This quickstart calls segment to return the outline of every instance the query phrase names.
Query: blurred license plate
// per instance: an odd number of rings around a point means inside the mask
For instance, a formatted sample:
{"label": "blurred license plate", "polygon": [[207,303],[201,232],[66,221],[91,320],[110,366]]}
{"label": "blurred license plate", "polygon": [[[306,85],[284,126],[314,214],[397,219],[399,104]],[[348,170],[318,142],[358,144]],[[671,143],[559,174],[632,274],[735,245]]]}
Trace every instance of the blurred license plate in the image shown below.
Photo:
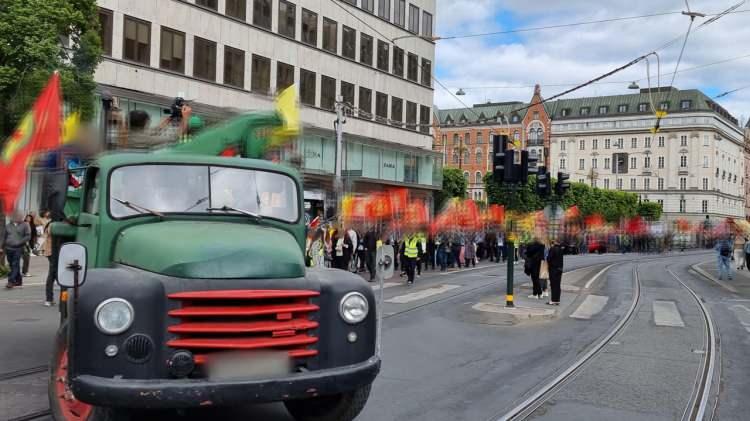
{"label": "blurred license plate", "polygon": [[258,379],[273,377],[279,377],[291,372],[291,360],[287,352],[283,351],[255,351],[253,352],[240,352],[224,353],[215,355],[210,358],[207,365],[209,378],[213,380]]}

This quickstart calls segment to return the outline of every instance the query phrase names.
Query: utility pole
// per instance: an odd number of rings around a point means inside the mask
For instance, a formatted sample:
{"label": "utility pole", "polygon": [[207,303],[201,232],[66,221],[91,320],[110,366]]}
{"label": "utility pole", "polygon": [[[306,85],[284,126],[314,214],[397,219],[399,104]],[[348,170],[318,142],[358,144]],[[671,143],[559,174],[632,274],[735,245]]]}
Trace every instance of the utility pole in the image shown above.
{"label": "utility pole", "polygon": [[337,96],[336,105],[336,118],[335,122],[336,142],[336,154],[335,173],[334,190],[337,192],[341,192],[343,187],[342,176],[342,166],[343,158],[342,160],[343,148],[343,124],[345,124],[343,96]]}

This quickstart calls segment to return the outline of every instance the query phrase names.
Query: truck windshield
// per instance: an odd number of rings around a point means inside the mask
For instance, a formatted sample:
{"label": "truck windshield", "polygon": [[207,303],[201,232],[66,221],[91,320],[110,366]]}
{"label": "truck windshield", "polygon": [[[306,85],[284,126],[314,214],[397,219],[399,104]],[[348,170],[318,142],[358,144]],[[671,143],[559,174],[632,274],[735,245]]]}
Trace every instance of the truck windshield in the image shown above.
{"label": "truck windshield", "polygon": [[[277,219],[287,222],[297,222],[299,213],[297,187],[292,178],[283,174],[263,171],[228,167],[160,164],[126,166],[115,169],[111,174],[109,190],[109,207],[112,218],[122,218],[144,214],[136,208],[146,208],[163,214],[170,213],[208,213],[207,208],[221,208],[225,206],[240,209],[266,217]],[[123,203],[133,204],[128,206]]]}

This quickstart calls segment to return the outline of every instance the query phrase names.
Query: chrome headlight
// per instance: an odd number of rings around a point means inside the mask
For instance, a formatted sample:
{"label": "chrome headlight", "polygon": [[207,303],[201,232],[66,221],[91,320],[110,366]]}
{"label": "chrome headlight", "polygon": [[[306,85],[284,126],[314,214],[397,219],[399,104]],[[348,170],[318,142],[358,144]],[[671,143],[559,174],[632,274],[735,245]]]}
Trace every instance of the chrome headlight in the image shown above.
{"label": "chrome headlight", "polygon": [[94,320],[97,327],[103,334],[114,335],[119,334],[125,331],[132,325],[134,318],[134,311],[132,305],[127,301],[121,298],[110,298],[100,303],[97,307],[94,316]]}
{"label": "chrome headlight", "polygon": [[362,322],[368,314],[369,310],[369,305],[367,300],[360,292],[350,292],[344,296],[341,300],[339,309],[340,315],[344,321],[350,324],[354,324]]}

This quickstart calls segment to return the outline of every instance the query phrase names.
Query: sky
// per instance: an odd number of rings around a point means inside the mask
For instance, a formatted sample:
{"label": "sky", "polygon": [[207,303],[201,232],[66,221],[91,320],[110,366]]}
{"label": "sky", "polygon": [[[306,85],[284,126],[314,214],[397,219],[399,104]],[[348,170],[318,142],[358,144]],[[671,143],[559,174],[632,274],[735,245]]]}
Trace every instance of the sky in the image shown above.
{"label": "sky", "polygon": [[[679,14],[661,16],[564,28],[473,38],[438,40],[436,50],[436,78],[454,94],[461,87],[467,95],[457,97],[468,106],[483,102],[529,101],[533,93],[533,85],[540,83],[543,97],[550,97],[573,86],[544,86],[585,82],[610,71],[679,37],[684,37],[658,52],[661,69],[661,86],[669,85],[691,18]],[[688,10],[684,0],[438,0],[436,36],[450,36],[471,34]],[[711,97],[727,91],[750,85],[750,0],[736,10],[745,12],[729,14],[711,24],[691,32],[679,68],[687,71],[676,74],[673,86],[682,89],[699,89]],[[569,94],[563,98],[634,93],[627,88],[631,81],[637,81],[641,88],[648,87],[646,62],[642,62],[607,78],[600,83]],[[750,115],[750,87],[715,100],[744,123]],[[720,13],[742,0],[688,0],[690,10],[710,14]],[[435,104],[441,109],[465,107],[450,93],[435,83]],[[651,55],[650,68],[652,86],[657,86],[657,59]],[[747,57],[694,70],[687,69],[741,56]],[[694,21],[694,28],[711,16]]]}

